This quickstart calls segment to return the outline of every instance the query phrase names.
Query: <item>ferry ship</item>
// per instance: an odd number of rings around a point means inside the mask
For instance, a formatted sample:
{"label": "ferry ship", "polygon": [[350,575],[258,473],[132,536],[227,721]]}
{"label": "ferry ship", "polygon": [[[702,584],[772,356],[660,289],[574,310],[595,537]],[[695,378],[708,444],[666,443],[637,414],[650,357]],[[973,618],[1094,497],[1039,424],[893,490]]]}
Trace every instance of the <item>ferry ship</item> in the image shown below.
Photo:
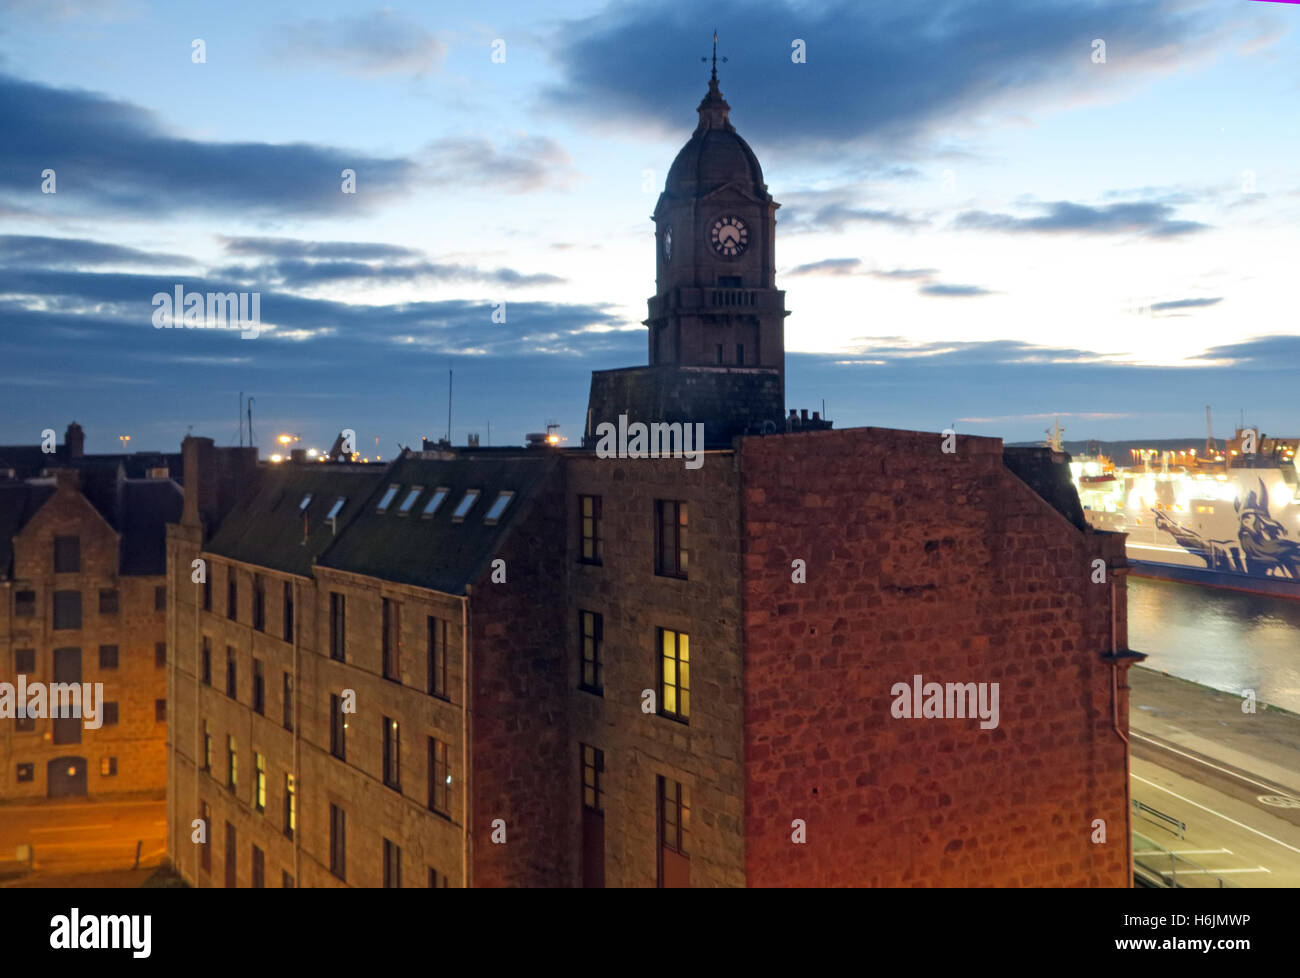
{"label": "ferry ship", "polygon": [[[1221,452],[1210,437],[1204,453],[1133,450],[1132,464],[1120,468],[1101,455],[1080,455],[1069,465],[1088,522],[1096,528],[1128,533],[1127,550],[1133,574],[1300,598],[1300,472],[1296,458],[1296,443],[1262,438],[1256,429],[1241,428]],[[1059,445],[1059,426],[1053,434]]]}

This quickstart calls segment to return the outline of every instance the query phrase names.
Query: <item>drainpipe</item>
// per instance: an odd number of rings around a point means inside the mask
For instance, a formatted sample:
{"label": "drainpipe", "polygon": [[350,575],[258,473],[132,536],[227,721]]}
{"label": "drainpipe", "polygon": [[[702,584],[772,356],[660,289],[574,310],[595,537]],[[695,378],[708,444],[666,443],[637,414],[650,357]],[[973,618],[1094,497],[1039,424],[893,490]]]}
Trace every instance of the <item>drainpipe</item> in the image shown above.
{"label": "drainpipe", "polygon": [[472,733],[470,691],[472,687],[470,681],[471,647],[468,611],[468,602],[473,585],[466,585],[466,594],[461,597],[462,651],[462,675],[461,692],[462,696],[461,757],[462,780],[465,786],[463,794],[462,831],[462,888],[469,888],[471,863],[470,853],[471,839],[469,828],[472,815],[472,781],[469,768],[469,739]]}
{"label": "drainpipe", "polygon": [[[295,820],[297,814],[301,809],[301,797],[299,773],[299,760],[301,721],[300,717],[301,691],[299,687],[299,661],[301,628],[300,623],[300,598],[299,583],[296,579],[291,582],[293,601],[293,619],[292,624],[294,637],[292,683],[293,707],[292,717],[293,727],[293,765]],[[302,887],[299,862],[301,830],[296,824],[294,828],[293,845],[294,887]]]}
{"label": "drainpipe", "polygon": [[[199,591],[194,598],[194,625],[193,629],[194,647],[194,699],[193,703],[194,723],[194,737],[192,742],[194,799],[193,806],[194,817],[201,817],[200,798],[200,772],[197,761],[197,753],[201,744],[199,727],[201,686],[201,660],[202,635],[201,618],[202,590],[204,586],[201,582],[198,586]],[[196,888],[200,886],[199,848],[195,846],[193,872],[194,884]],[[213,827],[209,824],[205,824],[205,846],[210,844]],[[205,577],[211,569],[205,556],[204,559],[204,571]]]}
{"label": "drainpipe", "polygon": [[1132,888],[1133,875],[1135,870],[1132,834],[1130,825],[1132,801],[1131,797],[1130,746],[1128,738],[1120,727],[1118,713],[1119,671],[1117,628],[1116,576],[1112,569],[1109,590],[1109,598],[1111,622],[1111,643],[1110,647],[1112,680],[1112,721],[1113,729],[1124,745],[1124,774],[1126,859],[1128,867],[1128,887]]}

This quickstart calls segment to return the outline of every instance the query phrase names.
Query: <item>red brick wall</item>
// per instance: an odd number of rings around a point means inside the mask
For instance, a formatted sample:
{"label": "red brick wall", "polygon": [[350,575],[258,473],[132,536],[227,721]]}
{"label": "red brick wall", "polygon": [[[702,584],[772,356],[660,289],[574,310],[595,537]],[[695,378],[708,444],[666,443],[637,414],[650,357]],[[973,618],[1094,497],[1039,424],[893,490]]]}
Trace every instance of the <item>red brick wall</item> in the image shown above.
{"label": "red brick wall", "polygon": [[[1110,643],[1109,587],[1091,583],[1091,560],[1123,538],[1084,534],[1002,466],[1000,440],[961,437],[956,454],[941,453],[941,435],[865,428],[743,440],[747,883],[759,886],[1127,886],[1125,745],[1111,728],[1111,668],[1099,659]],[[1000,724],[981,730],[978,719],[895,719],[891,687],[920,673],[926,682],[1000,682]],[[807,561],[807,584],[792,583],[791,561]],[[1092,843],[1093,818],[1106,819],[1106,844]],[[806,821],[807,844],[791,842],[793,819]]]}

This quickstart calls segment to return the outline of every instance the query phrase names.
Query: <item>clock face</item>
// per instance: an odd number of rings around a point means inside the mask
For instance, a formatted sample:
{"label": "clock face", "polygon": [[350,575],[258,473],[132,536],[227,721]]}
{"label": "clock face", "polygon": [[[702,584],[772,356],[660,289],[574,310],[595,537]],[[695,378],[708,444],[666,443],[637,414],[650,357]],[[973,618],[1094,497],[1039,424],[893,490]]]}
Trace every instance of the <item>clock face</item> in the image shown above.
{"label": "clock face", "polygon": [[673,246],[673,234],[671,225],[664,230],[662,245],[664,257],[665,261],[671,261]]}
{"label": "clock face", "polygon": [[733,216],[724,216],[715,221],[712,227],[711,236],[712,247],[717,254],[726,257],[738,257],[746,250],[748,242],[748,228],[740,218]]}

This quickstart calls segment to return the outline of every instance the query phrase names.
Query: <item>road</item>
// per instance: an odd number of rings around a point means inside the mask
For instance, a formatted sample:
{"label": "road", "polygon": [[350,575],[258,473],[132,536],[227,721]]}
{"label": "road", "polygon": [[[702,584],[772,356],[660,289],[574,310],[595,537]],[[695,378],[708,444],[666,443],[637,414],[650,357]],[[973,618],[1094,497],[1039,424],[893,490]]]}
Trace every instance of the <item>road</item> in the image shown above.
{"label": "road", "polygon": [[1133,730],[1131,741],[1133,798],[1186,824],[1183,839],[1168,826],[1140,813],[1134,813],[1134,831],[1205,870],[1206,883],[1197,883],[1191,878],[1198,872],[1180,862],[1178,870],[1187,885],[1216,885],[1215,876],[1241,887],[1300,887],[1300,800],[1293,791],[1249,772]]}
{"label": "road", "polygon": [[17,847],[25,843],[35,849],[36,876],[62,876],[76,872],[131,868],[135,861],[137,842],[141,842],[141,866],[157,866],[165,852],[165,828],[166,804],[164,799],[134,799],[118,801],[45,801],[29,804],[7,804],[0,808],[0,867],[12,870]]}

